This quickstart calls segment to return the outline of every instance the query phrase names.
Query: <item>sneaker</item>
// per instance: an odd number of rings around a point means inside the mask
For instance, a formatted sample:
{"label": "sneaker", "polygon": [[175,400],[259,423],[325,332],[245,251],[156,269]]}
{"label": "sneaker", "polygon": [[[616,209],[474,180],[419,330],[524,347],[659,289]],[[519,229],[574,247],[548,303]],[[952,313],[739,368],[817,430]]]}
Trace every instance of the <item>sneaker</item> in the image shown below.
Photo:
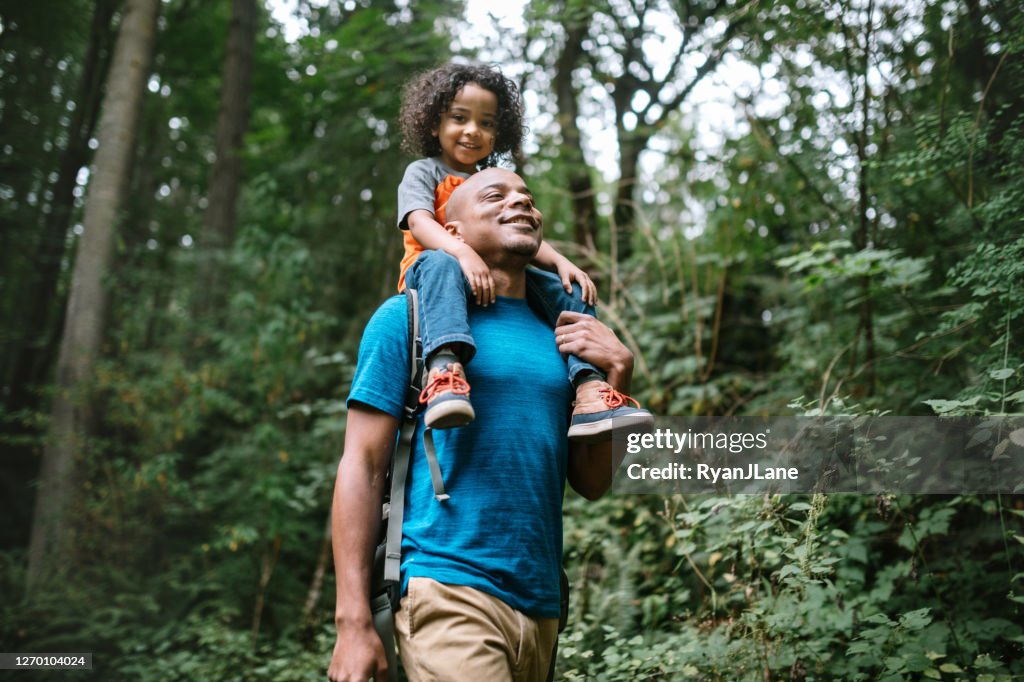
{"label": "sneaker", "polygon": [[435,429],[447,429],[465,426],[476,417],[469,398],[470,386],[466,380],[462,364],[457,362],[452,362],[444,366],[431,369],[427,376],[427,382],[419,397],[419,402],[427,406],[424,415],[425,426]]}
{"label": "sneaker", "polygon": [[[611,439],[613,426],[635,429],[651,428],[654,421],[653,415],[640,407],[636,400],[614,389],[607,382],[594,380],[581,384],[577,389],[571,423],[568,435],[570,439],[582,442],[595,442]],[[626,403],[631,403],[636,407],[631,407]]]}

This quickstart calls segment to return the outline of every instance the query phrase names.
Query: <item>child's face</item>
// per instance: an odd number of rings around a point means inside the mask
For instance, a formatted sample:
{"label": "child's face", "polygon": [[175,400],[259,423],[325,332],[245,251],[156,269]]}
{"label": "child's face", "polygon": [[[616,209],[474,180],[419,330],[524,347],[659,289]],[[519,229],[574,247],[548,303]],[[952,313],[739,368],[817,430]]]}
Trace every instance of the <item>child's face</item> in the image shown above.
{"label": "child's face", "polygon": [[438,127],[432,131],[439,141],[442,151],[442,159],[449,167],[463,172],[472,173],[476,171],[476,164],[488,156],[494,148],[498,120],[497,99],[494,93],[474,83],[467,83],[456,95],[446,111],[442,113]]}

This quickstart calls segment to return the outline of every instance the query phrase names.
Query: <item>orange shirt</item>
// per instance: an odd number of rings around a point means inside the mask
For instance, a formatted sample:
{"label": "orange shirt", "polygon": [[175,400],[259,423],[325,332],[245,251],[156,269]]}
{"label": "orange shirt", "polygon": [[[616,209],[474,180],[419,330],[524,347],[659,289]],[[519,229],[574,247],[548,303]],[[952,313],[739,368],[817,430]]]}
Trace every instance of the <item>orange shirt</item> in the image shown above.
{"label": "orange shirt", "polygon": [[[442,227],[445,223],[445,209],[449,199],[455,188],[465,181],[465,178],[453,175],[447,175],[438,186],[435,191],[434,211],[435,219]],[[400,274],[398,282],[398,292],[401,293],[405,287],[405,275],[407,271],[425,249],[414,237],[411,229],[404,229],[403,234],[404,254],[400,264]]]}

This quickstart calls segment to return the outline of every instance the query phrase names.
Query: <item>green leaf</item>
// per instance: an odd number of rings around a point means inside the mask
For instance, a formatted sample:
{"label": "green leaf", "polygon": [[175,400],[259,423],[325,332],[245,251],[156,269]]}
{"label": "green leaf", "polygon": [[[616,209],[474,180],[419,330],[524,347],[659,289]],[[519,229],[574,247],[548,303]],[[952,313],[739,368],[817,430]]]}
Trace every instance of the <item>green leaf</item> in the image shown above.
{"label": "green leaf", "polygon": [[924,401],[923,402],[931,407],[937,414],[944,414],[964,405],[960,401],[950,400],[933,399]]}
{"label": "green leaf", "polygon": [[996,370],[991,370],[988,375],[993,379],[999,381],[1007,379],[1011,377],[1015,372],[1015,370],[1010,368],[1003,368]]}
{"label": "green leaf", "polygon": [[780,569],[779,574],[780,579],[784,578],[790,575],[797,574],[801,573],[801,569],[797,565],[793,564],[787,564]]}
{"label": "green leaf", "polygon": [[919,630],[931,623],[932,619],[930,615],[930,608],[923,608],[905,613],[900,617],[899,624],[902,627],[909,630]]}

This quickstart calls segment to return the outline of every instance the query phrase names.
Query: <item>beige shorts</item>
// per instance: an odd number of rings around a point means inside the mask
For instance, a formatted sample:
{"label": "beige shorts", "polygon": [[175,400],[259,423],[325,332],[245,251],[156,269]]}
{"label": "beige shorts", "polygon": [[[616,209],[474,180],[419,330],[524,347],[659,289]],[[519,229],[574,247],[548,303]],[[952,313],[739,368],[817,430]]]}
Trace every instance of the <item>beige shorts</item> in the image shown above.
{"label": "beige shorts", "polygon": [[407,593],[394,620],[403,667],[411,682],[421,682],[478,680],[488,682],[545,682],[557,636],[558,619],[530,618],[498,599],[469,587],[443,584],[430,578],[410,578]]}

